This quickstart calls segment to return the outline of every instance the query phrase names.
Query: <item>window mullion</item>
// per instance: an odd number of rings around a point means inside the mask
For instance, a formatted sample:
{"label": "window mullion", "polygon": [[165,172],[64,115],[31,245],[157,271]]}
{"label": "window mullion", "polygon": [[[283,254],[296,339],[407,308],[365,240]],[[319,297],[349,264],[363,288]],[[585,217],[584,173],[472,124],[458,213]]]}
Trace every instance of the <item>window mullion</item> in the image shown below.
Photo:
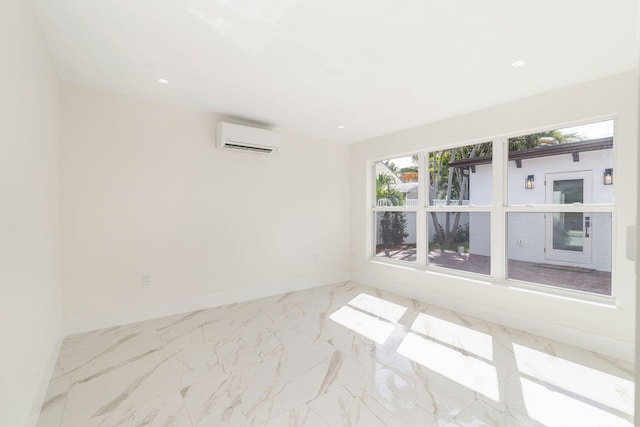
{"label": "window mullion", "polygon": [[[367,230],[366,237],[366,249],[365,258],[367,259],[372,258],[375,254],[375,243],[376,239],[375,220],[375,212],[371,211],[376,207],[376,193],[375,178],[376,180],[375,162],[370,162],[368,167],[366,183],[368,197],[366,198],[367,210],[368,211],[367,220],[365,225]],[[373,180],[370,179],[372,175]]]}
{"label": "window mullion", "polygon": [[419,265],[426,265],[427,263],[428,242],[427,229],[427,220],[425,208],[428,202],[427,193],[429,186],[428,159],[428,153],[419,153],[418,156],[419,162],[418,166],[419,170],[418,179],[419,186],[418,201],[418,205],[419,209],[416,215],[417,231],[416,229],[417,243],[416,247],[417,255],[416,260]]}
{"label": "window mullion", "polygon": [[491,275],[500,281],[506,279],[506,259],[507,255],[506,226],[505,206],[507,198],[507,173],[508,145],[506,137],[494,140],[492,165],[493,173],[492,183],[493,205],[491,219]]}

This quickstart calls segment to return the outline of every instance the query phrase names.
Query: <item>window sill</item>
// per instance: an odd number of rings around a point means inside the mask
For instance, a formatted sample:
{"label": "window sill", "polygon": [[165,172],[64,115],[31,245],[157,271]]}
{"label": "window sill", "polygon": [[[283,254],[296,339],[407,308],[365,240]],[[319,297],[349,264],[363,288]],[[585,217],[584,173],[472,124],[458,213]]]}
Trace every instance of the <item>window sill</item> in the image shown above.
{"label": "window sill", "polygon": [[470,282],[497,287],[511,291],[539,295],[551,298],[602,306],[610,308],[617,308],[617,302],[615,296],[602,295],[585,292],[577,290],[560,288],[548,285],[534,283],[515,280],[502,279],[492,276],[455,270],[443,267],[438,267],[419,265],[415,262],[381,259],[381,257],[377,257],[367,259],[370,263],[419,272],[427,273],[433,275],[464,280]]}

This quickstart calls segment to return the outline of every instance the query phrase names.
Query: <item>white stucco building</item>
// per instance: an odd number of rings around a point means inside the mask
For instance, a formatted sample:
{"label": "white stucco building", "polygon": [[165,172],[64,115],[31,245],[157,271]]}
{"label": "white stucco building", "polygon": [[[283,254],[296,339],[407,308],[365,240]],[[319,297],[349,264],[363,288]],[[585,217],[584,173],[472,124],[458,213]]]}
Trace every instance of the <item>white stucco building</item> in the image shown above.
{"label": "white stucco building", "polygon": [[[602,138],[575,143],[547,146],[511,153],[507,171],[508,205],[579,204],[598,204],[613,203],[613,170],[613,138]],[[610,213],[557,213],[507,213],[508,259],[539,263],[572,266],[611,272],[611,236],[612,218]],[[469,203],[476,205],[492,205],[492,173],[491,158],[485,157],[451,162],[452,166],[470,168],[470,188]],[[470,233],[470,254],[490,256],[490,215],[472,214],[469,219]],[[611,173],[611,180],[605,184],[605,173]],[[528,179],[532,188],[525,188]]]}

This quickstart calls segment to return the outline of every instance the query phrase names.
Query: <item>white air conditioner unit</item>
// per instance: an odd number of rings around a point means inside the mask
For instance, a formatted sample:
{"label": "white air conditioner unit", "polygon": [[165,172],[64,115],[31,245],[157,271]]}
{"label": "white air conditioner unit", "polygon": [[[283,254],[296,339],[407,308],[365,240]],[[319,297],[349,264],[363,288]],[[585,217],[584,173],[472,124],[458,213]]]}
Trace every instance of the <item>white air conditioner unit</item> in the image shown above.
{"label": "white air conditioner unit", "polygon": [[223,122],[219,122],[217,128],[217,147],[224,149],[262,153],[271,153],[280,149],[280,135],[276,132],[269,130],[247,126],[239,125]]}

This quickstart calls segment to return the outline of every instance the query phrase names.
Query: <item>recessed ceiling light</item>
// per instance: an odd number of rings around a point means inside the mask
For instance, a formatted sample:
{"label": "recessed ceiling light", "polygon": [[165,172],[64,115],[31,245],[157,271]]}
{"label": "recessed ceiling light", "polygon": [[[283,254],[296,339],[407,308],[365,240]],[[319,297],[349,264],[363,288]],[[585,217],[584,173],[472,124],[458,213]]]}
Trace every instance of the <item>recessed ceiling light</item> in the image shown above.
{"label": "recessed ceiling light", "polygon": [[343,129],[346,127],[343,125],[338,125],[338,127],[337,125],[338,129]]}
{"label": "recessed ceiling light", "polygon": [[519,60],[517,61],[512,63],[511,65],[515,68],[521,67],[526,64],[524,60]]}
{"label": "recessed ceiling light", "polygon": [[158,81],[160,83],[166,85],[168,85],[169,81],[168,80],[163,78],[159,78]]}

